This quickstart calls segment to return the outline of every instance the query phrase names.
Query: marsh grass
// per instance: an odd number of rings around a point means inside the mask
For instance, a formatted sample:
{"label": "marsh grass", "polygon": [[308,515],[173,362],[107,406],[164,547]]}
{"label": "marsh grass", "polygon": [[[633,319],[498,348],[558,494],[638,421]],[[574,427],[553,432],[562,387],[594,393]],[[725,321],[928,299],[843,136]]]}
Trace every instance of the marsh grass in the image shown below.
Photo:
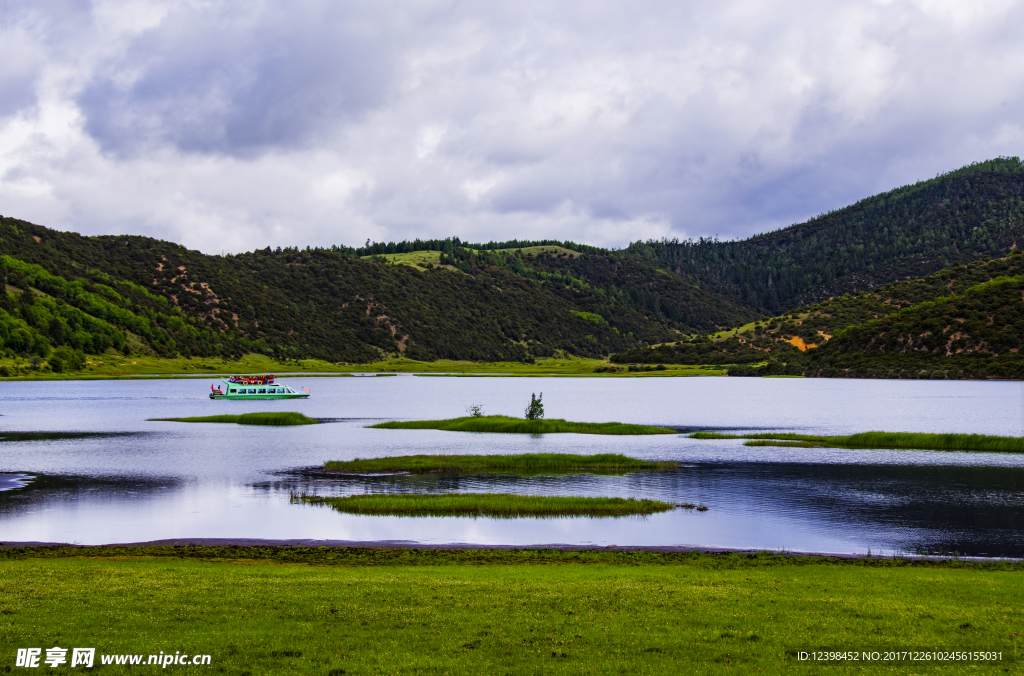
{"label": "marsh grass", "polygon": [[359,474],[404,472],[417,473],[441,472],[508,473],[603,471],[613,472],[678,468],[678,463],[673,461],[647,461],[619,454],[604,454],[586,455],[546,453],[541,454],[493,455],[416,455],[326,462],[323,467],[329,471]]}
{"label": "marsh grass", "polygon": [[529,420],[522,418],[495,416],[470,416],[444,420],[406,421],[394,421],[375,424],[367,427],[386,429],[432,429],[450,431],[532,434],[556,433],[569,433],[619,435],[677,434],[675,430],[668,428],[612,422],[602,423],[573,422],[559,419],[543,419]]}
{"label": "marsh grass", "polygon": [[495,493],[393,494],[370,494],[341,497],[322,497],[303,494],[291,494],[291,504],[321,504],[343,513],[408,516],[471,516],[507,518],[576,516],[605,517],[652,514],[673,509],[674,505],[656,500],[611,497],[547,496],[531,496]]}
{"label": "marsh grass", "polygon": [[804,448],[823,447],[823,445],[804,441],[763,440],[759,439],[757,440],[749,440],[744,442],[744,446],[755,447],[787,447]]}
{"label": "marsh grass", "polygon": [[167,421],[193,423],[232,423],[244,425],[283,426],[318,424],[318,421],[297,412],[256,412],[252,413],[234,415],[228,414],[208,416],[177,418],[161,418],[147,419],[151,421]]}
{"label": "marsh grass", "polygon": [[698,432],[688,436],[697,439],[746,439],[746,446],[780,446],[814,448],[812,447],[883,449],[893,449],[1017,453],[1024,453],[1024,438],[987,435],[904,433],[893,433],[873,431],[854,435],[836,436],[762,433],[739,435],[733,435],[711,432]]}

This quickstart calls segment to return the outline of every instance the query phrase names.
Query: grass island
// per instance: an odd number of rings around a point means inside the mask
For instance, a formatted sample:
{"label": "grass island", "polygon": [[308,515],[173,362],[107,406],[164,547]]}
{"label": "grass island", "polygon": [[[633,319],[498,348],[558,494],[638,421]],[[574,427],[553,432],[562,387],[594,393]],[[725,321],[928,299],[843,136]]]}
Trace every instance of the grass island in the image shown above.
{"label": "grass island", "polygon": [[573,422],[560,419],[539,419],[531,420],[506,416],[494,415],[490,416],[471,416],[442,420],[406,421],[393,421],[369,425],[370,428],[389,429],[429,429],[449,431],[532,434],[559,433],[570,433],[620,435],[676,434],[678,432],[670,428],[642,425],[627,424],[615,422],[597,423]]}
{"label": "grass island", "polygon": [[765,433],[733,435],[713,432],[698,432],[688,436],[697,439],[746,439],[746,446],[778,446],[811,448],[888,449],[985,452],[1024,453],[1024,438],[985,435],[906,433],[872,432],[841,436],[829,436]]}
{"label": "grass island", "polygon": [[586,455],[546,453],[542,454],[450,455],[415,455],[325,462],[324,469],[331,472],[358,474],[407,472],[405,473],[458,472],[490,473],[608,471],[613,472],[678,468],[678,463],[671,461],[649,461],[618,454],[604,454]]}
{"label": "grass island", "polygon": [[325,505],[343,513],[404,516],[473,516],[507,518],[572,516],[609,517],[650,514],[671,510],[675,505],[655,500],[611,497],[586,497],[538,496],[492,493],[446,493],[442,494],[368,494],[343,497],[322,497],[303,494],[291,495],[292,504],[316,504]]}
{"label": "grass island", "polygon": [[234,415],[230,414],[177,418],[152,418],[147,421],[163,421],[193,423],[232,423],[244,425],[287,426],[315,424],[320,423],[316,419],[310,418],[298,412],[256,412],[252,413]]}

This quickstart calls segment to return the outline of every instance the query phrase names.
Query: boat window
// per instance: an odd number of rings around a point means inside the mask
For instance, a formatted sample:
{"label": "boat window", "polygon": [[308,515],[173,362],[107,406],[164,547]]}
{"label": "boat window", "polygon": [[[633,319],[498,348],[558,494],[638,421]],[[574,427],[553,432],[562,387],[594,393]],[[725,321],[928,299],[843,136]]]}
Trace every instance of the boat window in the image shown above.
{"label": "boat window", "polygon": [[262,394],[266,394],[267,391],[266,388],[260,388],[258,391],[258,393]]}
{"label": "boat window", "polygon": [[249,390],[248,388],[248,393],[252,394],[257,392],[255,388],[250,388]]}
{"label": "boat window", "polygon": [[232,393],[236,393],[236,389],[234,388],[232,388],[228,390],[230,391],[228,392]]}

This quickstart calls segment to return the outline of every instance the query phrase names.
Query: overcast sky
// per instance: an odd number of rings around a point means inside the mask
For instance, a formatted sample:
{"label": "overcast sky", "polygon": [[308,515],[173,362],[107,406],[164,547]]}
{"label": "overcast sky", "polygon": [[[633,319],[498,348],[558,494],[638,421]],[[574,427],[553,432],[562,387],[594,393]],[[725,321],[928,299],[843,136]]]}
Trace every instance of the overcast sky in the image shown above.
{"label": "overcast sky", "polygon": [[1021,155],[1024,138],[1024,2],[989,0],[847,1],[513,0],[506,2],[284,0],[166,1],[0,0],[0,213],[83,234],[141,233],[211,252],[454,235],[472,241],[556,238],[621,248],[636,238],[743,237],[792,224],[884,190],[999,155]]}

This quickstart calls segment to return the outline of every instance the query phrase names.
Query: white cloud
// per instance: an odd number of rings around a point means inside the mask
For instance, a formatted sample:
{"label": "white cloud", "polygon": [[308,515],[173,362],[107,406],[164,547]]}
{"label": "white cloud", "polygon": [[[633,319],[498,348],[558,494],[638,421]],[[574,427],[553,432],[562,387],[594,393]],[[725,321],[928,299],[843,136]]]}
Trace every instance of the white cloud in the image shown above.
{"label": "white cloud", "polygon": [[999,154],[1020,154],[1024,45],[1015,33],[1024,13],[1021,2],[977,3],[902,0],[846,3],[729,1],[718,3],[509,2],[478,5],[435,0],[398,2],[134,1],[6,4],[0,23],[6,58],[0,66],[0,212],[83,233],[131,232],[174,240],[205,251],[457,235],[463,239],[564,238],[613,247],[650,236],[747,236],[850,203],[866,195]]}

